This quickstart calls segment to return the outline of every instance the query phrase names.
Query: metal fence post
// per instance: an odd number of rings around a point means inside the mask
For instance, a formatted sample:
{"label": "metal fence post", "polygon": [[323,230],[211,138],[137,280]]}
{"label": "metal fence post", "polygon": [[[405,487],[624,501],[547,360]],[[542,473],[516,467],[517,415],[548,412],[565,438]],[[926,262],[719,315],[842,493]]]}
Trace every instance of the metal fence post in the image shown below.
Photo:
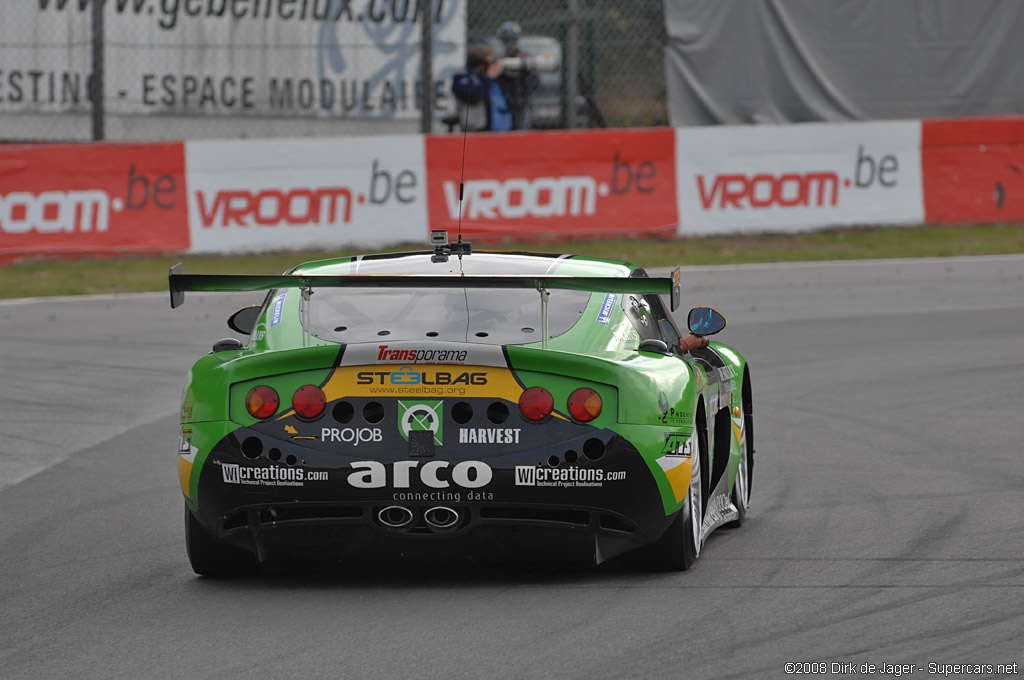
{"label": "metal fence post", "polygon": [[92,109],[92,137],[94,141],[102,141],[104,137],[104,59],[103,2],[93,1],[92,6],[91,20],[92,26],[92,77],[90,81],[89,93]]}
{"label": "metal fence post", "polygon": [[434,101],[434,89],[432,63],[433,59],[433,22],[434,2],[426,2],[426,9],[423,13],[421,29],[421,89],[422,93],[421,100],[421,133],[426,134],[432,133]]}
{"label": "metal fence post", "polygon": [[568,25],[566,67],[566,114],[567,128],[572,129],[578,128],[577,114],[578,80],[578,59],[579,37],[578,10],[578,0],[568,0]]}

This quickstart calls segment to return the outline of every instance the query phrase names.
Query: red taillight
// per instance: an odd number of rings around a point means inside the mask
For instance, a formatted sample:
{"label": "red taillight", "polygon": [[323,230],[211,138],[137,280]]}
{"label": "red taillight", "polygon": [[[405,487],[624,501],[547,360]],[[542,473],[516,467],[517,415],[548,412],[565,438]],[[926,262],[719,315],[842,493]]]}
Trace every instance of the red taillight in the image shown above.
{"label": "red taillight", "polygon": [[570,415],[576,420],[582,422],[588,422],[594,419],[600,415],[602,408],[602,401],[600,395],[594,390],[587,388],[581,388],[574,391],[570,396],[567,404]]}
{"label": "red taillight", "polygon": [[280,402],[277,392],[269,386],[262,385],[253,388],[249,391],[246,397],[246,408],[249,414],[254,417],[262,420],[271,417],[277,410]]}
{"label": "red taillight", "polygon": [[552,395],[545,389],[541,387],[530,387],[521,394],[519,401],[519,406],[521,414],[528,420],[535,421],[541,421],[549,417],[553,409],[554,404]]}
{"label": "red taillight", "polygon": [[326,398],[323,392],[319,387],[312,385],[306,385],[297,389],[293,396],[292,403],[293,408],[298,416],[304,419],[310,420],[318,417],[324,412],[326,404]]}

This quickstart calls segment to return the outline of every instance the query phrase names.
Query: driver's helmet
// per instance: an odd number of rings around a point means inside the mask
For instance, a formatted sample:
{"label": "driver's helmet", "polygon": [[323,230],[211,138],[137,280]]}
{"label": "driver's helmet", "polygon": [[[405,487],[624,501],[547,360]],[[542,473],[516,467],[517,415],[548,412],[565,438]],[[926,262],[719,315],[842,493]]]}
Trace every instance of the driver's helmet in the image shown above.
{"label": "driver's helmet", "polygon": [[511,21],[506,21],[498,29],[497,35],[500,40],[505,43],[514,43],[519,40],[521,33],[521,29],[518,23]]}

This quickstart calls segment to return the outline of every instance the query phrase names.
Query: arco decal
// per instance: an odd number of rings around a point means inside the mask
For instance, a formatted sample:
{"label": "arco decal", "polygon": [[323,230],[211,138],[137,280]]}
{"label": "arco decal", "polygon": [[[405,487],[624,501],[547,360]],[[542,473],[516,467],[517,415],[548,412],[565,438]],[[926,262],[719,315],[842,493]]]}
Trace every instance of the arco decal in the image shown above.
{"label": "arco decal", "polygon": [[374,489],[389,487],[397,489],[410,488],[415,481],[433,489],[443,489],[455,486],[467,489],[475,489],[487,486],[492,480],[493,472],[489,465],[480,461],[462,461],[453,466],[449,461],[435,460],[421,465],[419,461],[399,461],[392,464],[390,476],[388,466],[383,463],[375,461],[359,461],[351,463],[352,471],[347,478],[348,483],[355,488]]}

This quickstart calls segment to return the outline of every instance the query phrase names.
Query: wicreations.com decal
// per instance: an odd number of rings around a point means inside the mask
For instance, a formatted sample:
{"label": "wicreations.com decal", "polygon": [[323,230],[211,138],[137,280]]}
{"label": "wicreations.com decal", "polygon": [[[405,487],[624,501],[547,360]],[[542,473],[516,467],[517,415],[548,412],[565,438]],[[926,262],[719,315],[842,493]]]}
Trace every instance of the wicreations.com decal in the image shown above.
{"label": "wicreations.com decal", "polygon": [[189,222],[193,252],[217,252],[348,245],[370,246],[396,242],[421,240],[425,232],[424,169],[422,147],[405,137],[384,136],[369,138],[202,141],[186,143],[189,195]]}
{"label": "wicreations.com decal", "polygon": [[920,124],[914,121],[834,124],[807,124],[783,126],[750,126],[675,130],[680,231],[682,235],[739,231],[778,230],[789,231],[833,225],[879,223],[919,223],[923,218],[920,151]]}
{"label": "wicreations.com decal", "polygon": [[[672,156],[672,130],[665,129],[579,132],[570,134],[540,132],[500,136],[473,136],[467,139],[461,204],[459,186],[463,163],[463,139],[438,136],[426,138],[428,173],[428,204],[431,227],[453,229],[460,221],[463,235],[485,239],[509,234],[509,229],[528,234],[588,234],[649,233],[671,231],[678,222],[674,199],[675,171]],[[538,162],[538,149],[543,149],[543,163]]]}
{"label": "wicreations.com decal", "polygon": [[270,466],[246,466],[235,464],[222,463],[221,468],[223,484],[258,486],[293,486],[302,487],[308,482],[324,481],[328,480],[328,472],[324,470],[308,470],[300,467]]}
{"label": "wicreations.com decal", "polygon": [[602,487],[605,483],[626,480],[626,470],[606,470],[599,468],[569,467],[563,468],[553,468],[537,466],[515,466],[515,486],[561,487],[573,488]]}

